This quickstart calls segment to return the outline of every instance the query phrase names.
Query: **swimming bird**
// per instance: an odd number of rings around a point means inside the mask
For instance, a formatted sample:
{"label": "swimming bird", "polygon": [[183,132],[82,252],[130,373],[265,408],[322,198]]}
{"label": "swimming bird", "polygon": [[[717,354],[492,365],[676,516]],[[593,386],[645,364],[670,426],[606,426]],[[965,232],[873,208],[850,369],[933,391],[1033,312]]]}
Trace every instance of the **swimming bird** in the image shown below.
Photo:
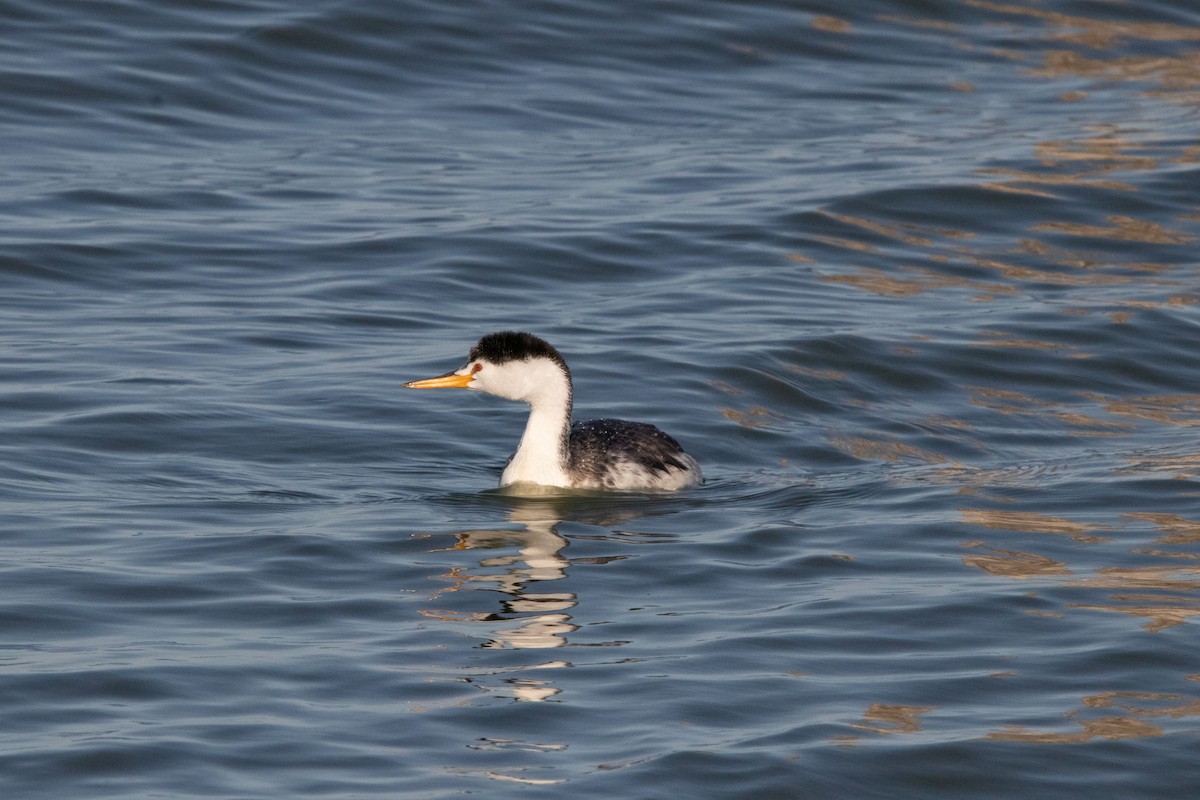
{"label": "swimming bird", "polygon": [[517,451],[509,458],[500,479],[500,486],[523,483],[566,488],[642,491],[672,491],[699,484],[703,479],[698,462],[673,438],[651,424],[614,419],[601,419],[571,423],[573,388],[570,370],[561,354],[544,340],[526,332],[505,331],[484,335],[469,352],[465,366],[440,376],[406,383],[402,386],[415,389],[465,388],[527,403],[532,408]]}

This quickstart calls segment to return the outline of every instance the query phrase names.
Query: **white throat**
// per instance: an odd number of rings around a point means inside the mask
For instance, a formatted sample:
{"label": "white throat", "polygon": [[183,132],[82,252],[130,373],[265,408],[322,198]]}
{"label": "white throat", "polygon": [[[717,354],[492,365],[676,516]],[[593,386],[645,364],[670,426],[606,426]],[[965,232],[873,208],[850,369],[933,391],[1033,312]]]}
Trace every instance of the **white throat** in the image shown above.
{"label": "white throat", "polygon": [[570,485],[567,473],[567,436],[569,431],[572,400],[571,386],[566,374],[550,360],[537,359],[525,362],[511,362],[498,366],[488,365],[483,372],[500,371],[508,373],[505,390],[484,389],[508,398],[529,403],[531,411],[517,450],[500,478],[500,486],[524,482],[550,486],[564,487]]}

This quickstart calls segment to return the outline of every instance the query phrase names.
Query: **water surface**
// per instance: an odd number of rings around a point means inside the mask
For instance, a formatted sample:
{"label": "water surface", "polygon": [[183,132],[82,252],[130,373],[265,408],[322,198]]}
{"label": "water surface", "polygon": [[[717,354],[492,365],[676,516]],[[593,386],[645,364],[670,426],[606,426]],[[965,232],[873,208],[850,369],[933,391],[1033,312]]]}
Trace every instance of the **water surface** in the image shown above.
{"label": "water surface", "polygon": [[[0,57],[0,360],[0,699],[0,772],[8,797],[453,797],[978,798],[1111,796],[1177,799],[1195,787],[1200,678],[1195,627],[1200,608],[1200,362],[1196,251],[1200,12],[1181,2],[624,3],[197,2],[178,4],[0,1],[8,42]],[[523,408],[469,393],[405,393],[400,383],[456,367],[483,332],[527,328],[555,343],[573,366],[577,414],[649,420],[676,436],[703,463],[707,485],[675,495],[513,497],[492,489],[525,419]]]}

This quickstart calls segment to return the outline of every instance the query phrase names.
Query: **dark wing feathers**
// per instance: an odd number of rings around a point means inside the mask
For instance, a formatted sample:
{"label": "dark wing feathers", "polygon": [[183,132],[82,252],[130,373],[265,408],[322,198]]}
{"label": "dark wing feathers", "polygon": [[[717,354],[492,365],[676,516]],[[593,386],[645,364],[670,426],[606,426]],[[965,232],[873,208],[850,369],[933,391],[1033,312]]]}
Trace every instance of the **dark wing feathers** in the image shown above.
{"label": "dark wing feathers", "polygon": [[587,473],[597,473],[592,477],[599,477],[605,466],[615,457],[636,463],[651,472],[666,472],[670,469],[686,470],[689,466],[678,458],[684,453],[676,440],[653,425],[616,419],[598,419],[573,423],[570,432],[571,469]]}

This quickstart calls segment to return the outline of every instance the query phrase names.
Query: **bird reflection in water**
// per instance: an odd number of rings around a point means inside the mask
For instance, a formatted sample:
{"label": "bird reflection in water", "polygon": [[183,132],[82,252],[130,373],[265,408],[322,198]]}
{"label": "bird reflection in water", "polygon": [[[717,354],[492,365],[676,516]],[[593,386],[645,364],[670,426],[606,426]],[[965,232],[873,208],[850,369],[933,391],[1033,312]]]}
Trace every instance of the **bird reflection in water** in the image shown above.
{"label": "bird reflection in water", "polygon": [[[478,567],[455,566],[436,578],[449,583],[430,598],[451,605],[462,602],[476,603],[479,594],[456,595],[467,590],[498,591],[502,597],[499,610],[458,611],[443,607],[423,610],[422,615],[453,623],[471,623],[471,634],[478,635],[477,623],[487,624],[487,637],[480,649],[533,650],[565,647],[571,635],[579,629],[570,612],[579,602],[575,593],[567,591],[544,591],[555,587],[547,585],[566,578],[571,561],[562,554],[569,541],[556,530],[564,517],[564,503],[571,503],[571,496],[554,495],[545,497],[505,497],[510,522],[520,525],[520,529],[479,529],[456,532],[454,545],[440,552],[479,551]],[[510,673],[502,690],[488,688],[489,693],[509,695],[521,701],[546,701],[561,691],[545,679],[510,676],[514,673],[568,667],[568,661],[554,660],[541,663],[487,670],[487,674]],[[604,514],[604,524],[640,515],[610,508]],[[626,556],[585,559],[589,565],[622,559]],[[578,496],[571,513],[578,518]]]}
{"label": "bird reflection in water", "polygon": [[480,559],[478,568],[454,567],[440,578],[451,581],[451,586],[438,592],[435,597],[467,589],[494,589],[505,595],[500,612],[473,612],[466,616],[449,612],[428,611],[427,615],[454,621],[496,622],[502,620],[520,620],[518,626],[490,631],[490,640],[481,646],[491,648],[532,649],[561,647],[567,643],[567,635],[577,629],[567,611],[577,604],[575,593],[534,591],[533,587],[546,582],[562,580],[567,574],[568,561],[561,553],[568,543],[555,529],[560,520],[546,504],[522,503],[512,509],[509,519],[524,526],[524,530],[490,529],[461,531],[455,534],[454,550],[500,551]]}

